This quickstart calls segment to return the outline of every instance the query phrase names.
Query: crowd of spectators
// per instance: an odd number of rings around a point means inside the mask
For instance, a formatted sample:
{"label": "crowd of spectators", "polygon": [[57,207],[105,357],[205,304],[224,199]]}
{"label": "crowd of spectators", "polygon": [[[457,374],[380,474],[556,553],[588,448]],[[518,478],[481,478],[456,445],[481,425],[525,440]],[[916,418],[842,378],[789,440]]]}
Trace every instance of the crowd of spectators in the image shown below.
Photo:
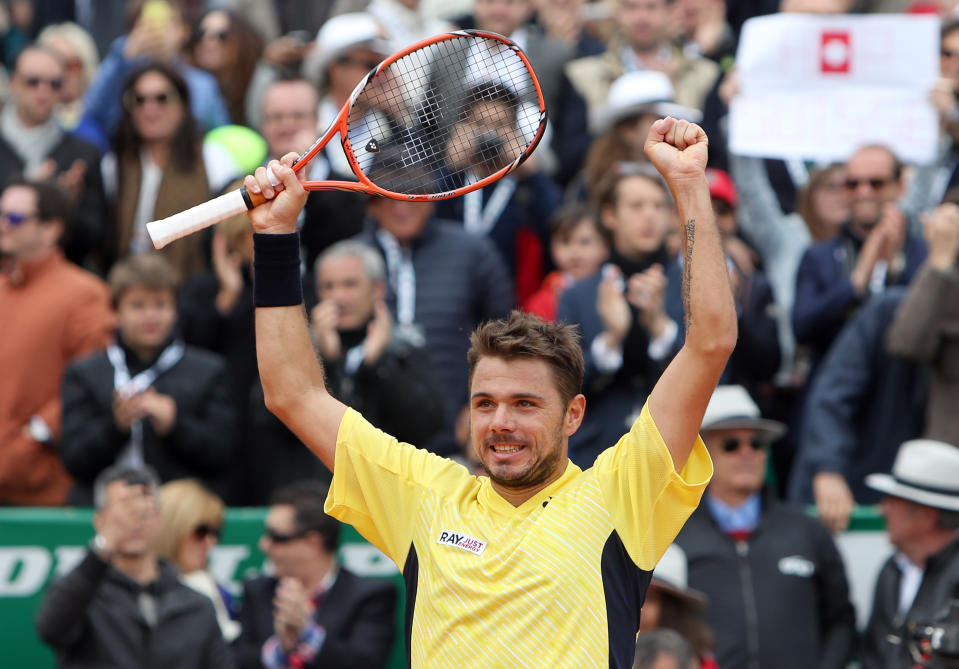
{"label": "crowd of spectators", "polygon": [[[41,635],[57,648],[75,647],[81,631],[57,607],[75,588],[104,580],[104,595],[143,618],[164,613],[130,597],[129,581],[157,580],[151,597],[174,599],[203,621],[190,635],[217,624],[243,666],[282,666],[292,652],[308,664],[336,646],[334,624],[303,618],[304,597],[330,588],[332,534],[315,517],[309,489],[278,491],[301,479],[328,480],[330,472],[265,408],[256,370],[252,292],[252,233],[244,215],[153,252],[145,225],[239,186],[236,180],[272,158],[305,150],[335,116],[361,77],[392,51],[451,27],[496,30],[524,47],[539,77],[549,111],[549,130],[533,156],[509,177],[469,196],[435,204],[402,202],[333,191],[311,193],[299,223],[310,331],[328,374],[330,391],[399,439],[470,464],[463,436],[468,334],[478,323],[518,308],[579,326],[585,363],[586,419],[570,442],[570,458],[584,469],[627,429],[684,337],[679,223],[671,195],[641,150],[650,123],[666,114],[700,123],[710,132],[710,192],[727,259],[741,337],[721,381],[750,412],[779,422],[757,427],[763,459],[747,463],[757,478],[731,489],[720,464],[709,496],[723,512],[703,505],[677,540],[690,558],[690,581],[706,593],[652,583],[655,600],[680,602],[714,626],[678,625],[689,648],[667,635],[650,636],[641,667],[668,651],[681,666],[780,666],[768,646],[802,666],[844,666],[854,643],[843,565],[828,534],[846,529],[855,504],[876,504],[889,490],[869,484],[868,474],[892,472],[902,443],[922,438],[959,446],[954,394],[959,360],[959,151],[959,10],[951,0],[789,0],[746,3],[718,0],[337,0],[105,0],[68,2],[11,0],[0,3],[0,369],[0,505],[94,505],[121,542],[147,542],[141,534],[129,539],[132,511],[112,509],[141,489],[171,510],[184,495],[191,500],[155,531],[149,509],[138,511],[165,548],[107,573],[106,547],[82,564],[75,580],[54,588],[40,619]],[[734,54],[744,20],[777,11],[829,14],[880,12],[938,14],[941,20],[940,81],[928,94],[938,114],[939,153],[933,165],[907,165],[885,144],[862,145],[839,163],[798,163],[729,153],[727,110],[740,92]],[[775,563],[787,549],[806,556],[791,568],[813,570],[834,602],[806,593],[808,635],[783,642],[771,630],[792,624],[772,616],[781,597],[773,584],[736,612],[761,616],[760,637],[738,641],[736,626],[754,628],[715,605],[706,583],[730,578],[702,576],[705,561],[731,561],[752,536],[750,562]],[[248,585],[247,596],[264,608],[240,615],[205,571],[205,550],[216,541],[225,506],[271,504],[266,546],[278,578]],[[309,179],[355,180],[340,144],[332,141],[309,166]],[[337,576],[334,583],[369,607],[389,609],[395,596]],[[745,499],[757,500],[749,533],[726,546],[728,522]],[[216,605],[210,617],[176,587],[166,559]],[[381,661],[391,636],[356,651],[363,667]],[[703,437],[718,463],[733,457],[714,433],[705,423]],[[212,644],[202,666],[231,666],[220,645]],[[809,545],[787,544],[777,533],[799,529]],[[285,601],[284,624],[272,620],[273,600]],[[880,666],[882,650],[876,640],[866,658]],[[814,504],[819,522],[795,511]],[[159,480],[130,474],[148,466]],[[311,545],[290,546],[309,534]]]}

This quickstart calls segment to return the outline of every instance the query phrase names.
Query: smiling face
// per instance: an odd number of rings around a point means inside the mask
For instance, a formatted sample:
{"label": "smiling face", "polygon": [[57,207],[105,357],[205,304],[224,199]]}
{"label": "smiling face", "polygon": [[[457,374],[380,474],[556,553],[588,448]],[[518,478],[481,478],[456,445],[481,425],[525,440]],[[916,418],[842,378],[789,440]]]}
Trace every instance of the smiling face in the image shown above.
{"label": "smiling face", "polygon": [[583,395],[576,395],[567,405],[562,401],[551,369],[545,361],[533,358],[507,360],[499,357],[483,357],[476,363],[471,382],[470,415],[470,432],[472,445],[480,462],[491,478],[494,489],[514,504],[521,503],[562,475],[567,465],[568,440],[582,421],[585,404]]}

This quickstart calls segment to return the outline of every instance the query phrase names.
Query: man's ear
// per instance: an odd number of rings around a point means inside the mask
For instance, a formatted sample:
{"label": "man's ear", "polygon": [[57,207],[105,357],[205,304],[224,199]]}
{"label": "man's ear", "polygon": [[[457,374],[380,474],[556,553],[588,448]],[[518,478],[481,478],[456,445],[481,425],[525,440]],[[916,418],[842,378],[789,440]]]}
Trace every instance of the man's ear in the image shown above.
{"label": "man's ear", "polygon": [[386,282],[382,280],[374,281],[373,292],[374,290],[374,297],[376,301],[381,301],[385,299],[387,288]]}
{"label": "man's ear", "polygon": [[570,400],[567,406],[564,421],[564,434],[568,437],[575,433],[579,428],[585,416],[585,398],[583,394],[578,394]]}
{"label": "man's ear", "polygon": [[50,246],[55,246],[61,242],[66,230],[64,223],[60,219],[55,219],[50,221],[44,221],[43,224],[45,227],[45,239]]}

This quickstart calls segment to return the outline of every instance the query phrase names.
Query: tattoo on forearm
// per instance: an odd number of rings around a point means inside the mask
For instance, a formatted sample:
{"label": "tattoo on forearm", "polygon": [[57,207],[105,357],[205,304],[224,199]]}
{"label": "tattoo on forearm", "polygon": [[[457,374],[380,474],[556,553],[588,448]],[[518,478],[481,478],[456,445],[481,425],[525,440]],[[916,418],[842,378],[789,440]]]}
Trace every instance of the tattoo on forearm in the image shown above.
{"label": "tattoo on forearm", "polygon": [[683,229],[684,243],[684,251],[682,277],[682,297],[685,316],[685,328],[688,333],[691,322],[691,300],[690,293],[692,256],[693,250],[695,231],[695,219],[689,219],[684,225]]}

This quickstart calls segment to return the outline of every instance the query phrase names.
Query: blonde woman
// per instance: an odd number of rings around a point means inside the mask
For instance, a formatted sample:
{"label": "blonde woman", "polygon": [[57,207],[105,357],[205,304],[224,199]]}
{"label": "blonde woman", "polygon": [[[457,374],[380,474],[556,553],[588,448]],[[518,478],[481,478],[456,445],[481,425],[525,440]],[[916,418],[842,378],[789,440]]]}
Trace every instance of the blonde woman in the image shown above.
{"label": "blonde woman", "polygon": [[214,579],[207,567],[209,552],[218,542],[223,523],[225,506],[222,500],[194,479],[178,479],[162,485],[160,491],[162,526],[157,541],[157,553],[178,567],[181,573],[180,581],[210,598],[213,603],[219,625],[226,642],[232,642],[240,633],[240,624],[231,618],[229,595]]}

